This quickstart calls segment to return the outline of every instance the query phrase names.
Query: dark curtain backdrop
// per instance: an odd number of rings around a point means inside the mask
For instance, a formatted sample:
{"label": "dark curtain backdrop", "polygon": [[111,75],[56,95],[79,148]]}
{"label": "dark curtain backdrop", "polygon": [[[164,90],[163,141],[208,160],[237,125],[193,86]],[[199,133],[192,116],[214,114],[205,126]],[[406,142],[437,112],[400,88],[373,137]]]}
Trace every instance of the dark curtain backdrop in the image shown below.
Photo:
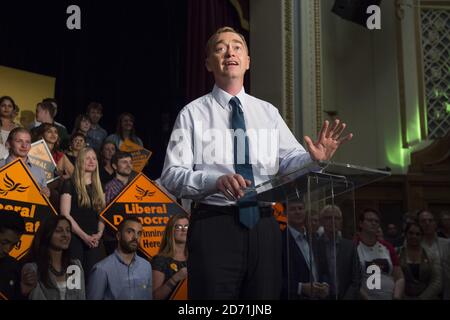
{"label": "dark curtain backdrop", "polygon": [[[56,77],[56,89],[55,96],[59,103],[59,110],[56,120],[64,124],[71,130],[76,116],[84,112],[89,101],[100,101],[104,107],[104,116],[100,124],[110,133],[115,131],[117,115],[127,110],[135,115],[137,132],[144,142],[145,146],[154,152],[144,172],[152,178],[160,177],[168,139],[178,111],[188,102],[210,91],[214,82],[204,67],[204,47],[209,36],[218,28],[225,25],[231,26],[248,35],[240,26],[238,13],[228,0],[192,0],[134,1],[121,2],[93,0],[75,1],[32,1],[17,0],[0,2],[1,17],[0,22],[0,65]],[[66,8],[72,4],[80,5],[82,15],[80,31],[71,31],[66,28]]]}
{"label": "dark curtain backdrop", "polygon": [[[213,76],[205,69],[205,49],[206,43],[210,36],[219,28],[223,26],[231,26],[244,35],[249,45],[249,36],[248,31],[244,30],[241,26],[238,13],[229,0],[188,0],[187,17],[188,22],[186,33],[187,45],[186,50],[186,98],[189,102],[211,91],[214,84]],[[248,92],[249,84],[249,74],[247,72],[245,82],[246,89]],[[245,0],[246,6],[242,6],[245,11],[248,12],[248,0]]]}

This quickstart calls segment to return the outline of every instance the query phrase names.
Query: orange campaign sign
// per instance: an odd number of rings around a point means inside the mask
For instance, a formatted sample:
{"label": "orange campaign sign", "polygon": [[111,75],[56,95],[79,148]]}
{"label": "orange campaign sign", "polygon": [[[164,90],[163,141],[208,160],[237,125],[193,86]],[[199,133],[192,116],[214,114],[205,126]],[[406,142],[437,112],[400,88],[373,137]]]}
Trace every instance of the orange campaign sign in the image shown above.
{"label": "orange campaign sign", "polygon": [[57,166],[49,149],[45,141],[42,138],[41,140],[34,142],[31,146],[28,156],[29,159],[32,164],[41,168],[45,171],[46,179],[47,185],[60,177],[56,176],[55,178],[54,174]]}
{"label": "orange campaign sign", "polygon": [[116,231],[118,230],[118,225],[127,217],[135,217],[139,219],[143,225],[143,231],[140,243],[140,250],[150,259],[158,253],[164,231],[170,216],[174,215],[178,213],[185,212],[183,208],[174,201],[152,181],[140,172],[109,205],[105,209],[100,215],[106,223],[106,225]]}
{"label": "orange campaign sign", "polygon": [[282,231],[286,228],[287,224],[287,217],[285,211],[284,213],[284,208],[283,204],[279,203],[275,203],[272,205],[273,211],[273,215],[279,224],[280,230]]}
{"label": "orange campaign sign", "polygon": [[120,150],[126,152],[130,153],[132,157],[133,169],[133,170],[137,172],[141,172],[144,168],[152,154],[152,152],[144,148],[128,139],[126,139],[120,146]]}
{"label": "orange campaign sign", "polygon": [[24,218],[26,231],[22,236],[18,243],[9,254],[19,260],[25,256],[32,243],[34,236],[43,220],[56,212],[46,197],[41,194],[39,186],[34,180],[31,173],[21,159],[17,159],[4,167],[0,168],[0,210],[15,211],[19,213]]}
{"label": "orange campaign sign", "polygon": [[187,278],[183,280],[182,280],[175,289],[171,296],[170,296],[169,300],[188,300],[188,280]]}

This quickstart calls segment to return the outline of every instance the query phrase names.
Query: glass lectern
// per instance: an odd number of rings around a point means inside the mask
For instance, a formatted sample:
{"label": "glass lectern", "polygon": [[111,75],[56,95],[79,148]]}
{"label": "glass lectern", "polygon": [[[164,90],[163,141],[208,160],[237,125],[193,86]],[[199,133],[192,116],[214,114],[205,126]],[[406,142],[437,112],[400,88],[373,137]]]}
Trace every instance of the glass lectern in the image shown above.
{"label": "glass lectern", "polygon": [[354,189],[374,182],[390,175],[391,173],[352,165],[327,162],[313,162],[293,172],[276,177],[247,191],[246,195],[254,197],[265,205],[277,202],[283,204],[287,222],[282,231],[283,273],[283,290],[282,299],[357,299],[359,295],[359,289],[362,267],[359,263],[356,248],[353,241],[357,231],[357,222],[355,210]]}

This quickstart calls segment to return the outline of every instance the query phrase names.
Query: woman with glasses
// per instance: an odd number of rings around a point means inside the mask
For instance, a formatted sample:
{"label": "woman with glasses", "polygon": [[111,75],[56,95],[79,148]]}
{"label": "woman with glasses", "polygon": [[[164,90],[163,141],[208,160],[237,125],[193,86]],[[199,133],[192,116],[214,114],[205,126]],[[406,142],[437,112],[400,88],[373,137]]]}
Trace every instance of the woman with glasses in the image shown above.
{"label": "woman with glasses", "polygon": [[404,246],[399,249],[400,262],[405,278],[405,299],[418,299],[422,300],[437,299],[442,287],[440,265],[421,245],[423,234],[423,230],[417,222],[407,223],[405,231],[406,240]]}
{"label": "woman with glasses", "polygon": [[188,214],[184,213],[173,215],[168,222],[163,237],[159,252],[152,260],[153,290],[153,299],[158,300],[168,300],[174,290],[180,282],[187,277],[187,270],[186,266],[187,254],[186,240],[189,223],[189,219]]}

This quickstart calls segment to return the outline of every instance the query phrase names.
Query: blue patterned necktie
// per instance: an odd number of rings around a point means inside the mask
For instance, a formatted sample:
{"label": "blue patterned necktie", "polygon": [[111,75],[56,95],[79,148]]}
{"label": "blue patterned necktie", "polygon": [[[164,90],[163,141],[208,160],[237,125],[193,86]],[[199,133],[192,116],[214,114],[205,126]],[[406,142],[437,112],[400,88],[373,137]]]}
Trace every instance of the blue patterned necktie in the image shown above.
{"label": "blue patterned necktie", "polygon": [[[248,138],[245,134],[245,139],[239,139],[237,136],[246,132],[245,120],[243,112],[240,106],[240,102],[237,97],[233,97],[230,101],[230,105],[232,106],[232,120],[231,122],[233,131],[240,130],[239,134],[235,134],[233,139],[234,151],[234,167],[236,174],[240,174],[245,179],[250,180],[252,184],[251,186],[254,187],[254,180],[252,168],[249,159],[249,147]],[[238,201],[240,217],[240,222],[250,229],[256,225],[260,217],[260,212],[255,199],[244,197]],[[242,142],[244,142],[244,146],[242,146]]]}

